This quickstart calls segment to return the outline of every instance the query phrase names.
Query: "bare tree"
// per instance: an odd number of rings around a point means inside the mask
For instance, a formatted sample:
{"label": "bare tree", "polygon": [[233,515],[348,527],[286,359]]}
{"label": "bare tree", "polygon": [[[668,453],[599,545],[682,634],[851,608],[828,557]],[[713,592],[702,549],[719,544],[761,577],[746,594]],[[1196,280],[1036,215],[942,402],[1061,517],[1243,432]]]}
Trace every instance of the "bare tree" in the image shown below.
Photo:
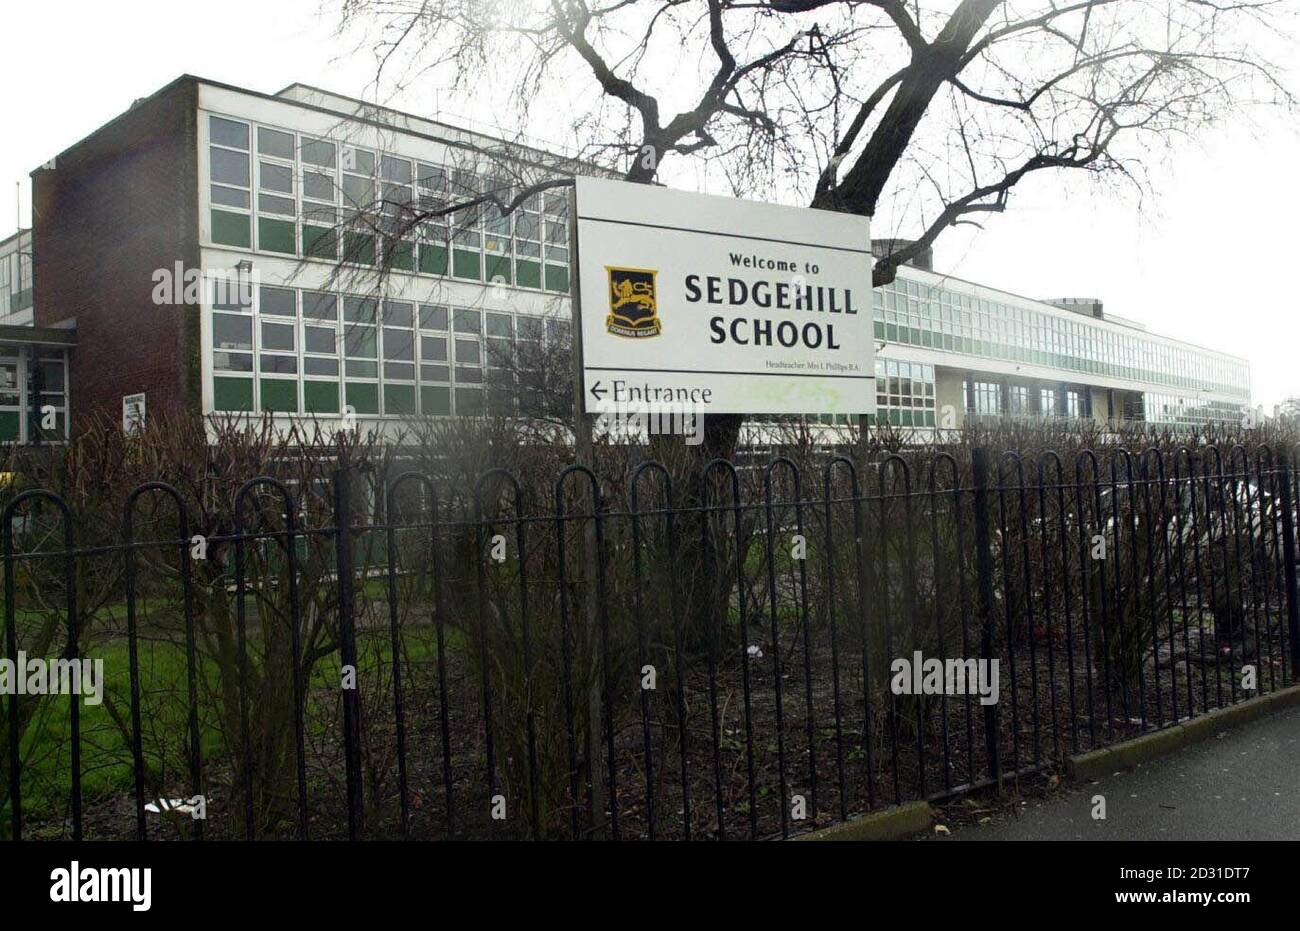
{"label": "bare tree", "polygon": [[[1277,0],[711,0],[535,0],[526,3],[474,0],[339,0],[340,25],[375,55],[377,98],[426,80],[451,97],[483,99],[511,133],[535,131],[576,144],[574,171],[592,165],[632,182],[670,182],[691,170],[722,178],[733,194],[869,216],[891,246],[874,267],[874,285],[891,283],[898,267],[932,245],[943,230],[1007,209],[1012,190],[1027,177],[1052,169],[1069,169],[1144,185],[1146,164],[1177,141],[1246,106],[1294,103],[1264,48],[1280,31],[1284,9]],[[734,453],[741,415],[708,416],[698,462]],[[683,611],[699,625],[728,607],[732,588],[725,584],[708,591],[694,585]],[[677,563],[690,579],[706,578],[704,567],[719,556],[689,543]],[[505,213],[517,208],[512,186],[489,205]],[[680,505],[697,503],[695,483],[687,483]],[[522,188],[550,181],[537,176],[517,179]]]}
{"label": "bare tree", "polygon": [[550,131],[564,131],[581,146],[581,155],[634,181],[653,181],[693,163],[721,173],[736,195],[781,199],[876,217],[882,213],[901,238],[876,264],[875,285],[891,282],[898,266],[929,246],[944,229],[1007,209],[1011,190],[1027,176],[1050,169],[1076,169],[1144,184],[1143,167],[1154,153],[1247,105],[1294,103],[1264,48],[1280,35],[1285,10],[1279,0],[912,0],[611,0],[599,4],[576,0],[499,4],[473,0],[341,0],[341,24],[358,31],[377,59],[377,87],[400,87],[420,79],[435,80],[451,94],[482,94],[485,83],[522,126],[537,112],[551,113]]}

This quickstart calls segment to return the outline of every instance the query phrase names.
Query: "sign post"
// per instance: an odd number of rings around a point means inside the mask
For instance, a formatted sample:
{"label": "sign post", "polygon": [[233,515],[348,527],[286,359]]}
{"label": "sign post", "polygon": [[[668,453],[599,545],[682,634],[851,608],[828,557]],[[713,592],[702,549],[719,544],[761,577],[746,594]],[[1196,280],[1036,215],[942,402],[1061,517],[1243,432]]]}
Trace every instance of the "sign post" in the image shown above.
{"label": "sign post", "polygon": [[572,322],[572,351],[574,375],[574,409],[575,455],[579,464],[592,468],[592,433],[584,396],[584,358],[582,332],[582,297],[578,273],[579,239],[577,227],[577,200],[575,187],[569,191],[569,254],[571,273],[570,287]]}
{"label": "sign post", "polygon": [[[591,422],[584,401],[583,379],[584,361],[582,333],[582,302],[579,278],[571,271],[570,287],[572,320],[572,349],[574,376],[573,419],[576,463],[595,472]],[[589,816],[593,835],[602,836],[606,830],[603,792],[605,773],[597,746],[596,730],[601,720],[601,697],[598,658],[593,647],[589,660],[589,680],[591,684],[586,697],[588,724],[583,756],[586,760],[589,797],[592,801]],[[599,569],[599,556],[595,534],[595,514],[584,526],[582,549],[582,562],[587,583],[584,610],[585,641],[590,647],[597,643],[599,618],[596,579]],[[570,268],[576,271],[579,267],[576,189],[569,191],[569,250]]]}
{"label": "sign post", "polygon": [[[676,191],[644,184],[578,177],[569,201],[575,456],[578,463],[594,471],[591,414],[653,414],[697,418],[712,414],[867,415],[875,412],[872,258],[867,217]],[[603,764],[593,742],[602,711],[596,652],[592,650],[586,752],[593,834],[604,831]],[[592,520],[583,536],[583,566],[590,582],[600,569]],[[596,642],[598,614],[595,584],[588,584],[585,624],[588,644]]]}

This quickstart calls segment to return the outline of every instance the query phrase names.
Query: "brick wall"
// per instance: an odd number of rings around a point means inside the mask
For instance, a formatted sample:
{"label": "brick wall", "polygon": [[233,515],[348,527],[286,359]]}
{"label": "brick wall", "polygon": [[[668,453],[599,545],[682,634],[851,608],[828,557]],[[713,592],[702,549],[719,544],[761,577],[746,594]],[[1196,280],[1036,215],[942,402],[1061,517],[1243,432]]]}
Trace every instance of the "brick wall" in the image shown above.
{"label": "brick wall", "polygon": [[191,79],[181,79],[146,99],[57,157],[54,167],[33,171],[33,206],[36,325],[49,326],[75,317],[78,343],[71,361],[71,395],[74,424],[100,410],[118,418],[123,394],[146,392],[149,413],[172,407],[200,410],[199,311],[196,306],[153,304],[154,272],[183,263],[186,268],[198,268],[196,119],[197,87]]}

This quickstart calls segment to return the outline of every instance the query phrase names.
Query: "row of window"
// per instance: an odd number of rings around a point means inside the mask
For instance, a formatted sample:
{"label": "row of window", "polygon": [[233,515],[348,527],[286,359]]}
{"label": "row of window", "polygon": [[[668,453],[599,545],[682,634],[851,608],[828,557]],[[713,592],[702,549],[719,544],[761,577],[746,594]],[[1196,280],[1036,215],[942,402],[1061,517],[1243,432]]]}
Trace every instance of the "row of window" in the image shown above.
{"label": "row of window", "polygon": [[17,241],[17,248],[0,255],[0,316],[31,308],[33,301],[33,269],[30,237],[26,234]]}
{"label": "row of window", "polygon": [[[62,440],[65,436],[67,401],[67,371],[65,352],[57,350],[39,350],[37,363],[39,367],[40,393],[33,410],[33,394],[37,389],[34,368],[24,359],[0,359],[0,442],[28,442],[39,434],[44,440]],[[52,425],[45,417],[51,408],[55,416]],[[22,427],[24,416],[27,421],[26,437]]]}
{"label": "row of window", "polygon": [[213,292],[212,357],[214,410],[337,415],[349,407],[359,415],[393,416],[512,413],[538,400],[527,379],[549,348],[569,345],[569,322],[520,314],[278,287],[264,286],[249,294]]}
{"label": "row of window", "polygon": [[1208,422],[1238,423],[1245,411],[1242,405],[1172,394],[1145,392],[1144,397],[1144,415],[1147,422],[1167,427],[1203,426]]}
{"label": "row of window", "polygon": [[1057,418],[1080,419],[1092,416],[1091,406],[1084,389],[1076,388],[1033,387],[1017,384],[1004,386],[1001,382],[973,380],[965,384],[965,399],[966,410],[982,417],[1041,418]]}
{"label": "row of window", "polygon": [[422,161],[252,123],[210,116],[208,161],[213,243],[330,261],[384,266],[402,271],[563,293],[569,290],[569,223],[567,194],[562,190],[537,193],[507,215],[491,204],[445,212],[454,205],[491,193],[504,203],[514,198],[511,180],[468,169]]}
{"label": "row of window", "polygon": [[[349,406],[358,414],[383,416],[508,414],[526,412],[535,394],[524,381],[543,353],[570,344],[569,321],[511,313],[270,286],[248,289],[217,286],[212,295],[212,358],[215,410],[337,415]],[[1019,385],[977,380],[967,384],[966,409],[982,416],[1086,418],[1092,414],[1083,389]],[[935,426],[935,367],[899,359],[876,359],[877,420],[901,426]],[[1239,405],[1147,393],[1146,420],[1180,426],[1239,417]],[[46,374],[44,402],[63,407],[63,363],[59,360]],[[0,408],[19,405],[19,395],[0,392]]]}
{"label": "row of window", "polygon": [[1063,391],[1050,387],[1041,387],[1034,389],[1024,385],[1012,385],[1008,387],[1007,413],[1013,417],[1030,417],[1049,418],[1062,416],[1072,419],[1078,419],[1091,415],[1090,405],[1083,390],[1068,388]]}
{"label": "row of window", "polygon": [[[877,413],[866,417],[869,424],[884,423],[910,427],[935,426],[936,390],[934,366],[899,360],[876,358],[875,363]],[[791,417],[755,417],[758,421],[777,422],[789,419],[803,419],[827,424],[846,425],[857,419],[847,415],[795,415]]]}
{"label": "row of window", "polygon": [[877,411],[876,420],[899,426],[935,426],[935,374],[933,366],[898,360],[877,358],[875,363],[876,373]]}
{"label": "row of window", "polygon": [[[372,265],[381,262],[398,270],[564,293],[569,292],[568,201],[564,191],[537,194],[508,216],[483,205],[443,215],[440,210],[491,191],[505,201],[512,196],[511,179],[464,168],[428,162],[254,123],[209,116],[209,168],[212,242],[295,256]],[[1171,345],[1018,306],[974,297],[902,278],[875,291],[875,334],[878,339],[1194,390],[1216,390],[1249,399],[1249,366],[1219,355]]]}
{"label": "row of window", "polygon": [[1110,377],[1122,378],[1192,390],[1214,390],[1249,400],[1249,368],[1246,363],[1209,352],[1166,344],[1137,334],[1122,333],[1090,324],[1085,317],[1073,320],[1021,306],[976,298],[946,288],[929,286],[901,277],[874,292],[875,334],[877,339]]}

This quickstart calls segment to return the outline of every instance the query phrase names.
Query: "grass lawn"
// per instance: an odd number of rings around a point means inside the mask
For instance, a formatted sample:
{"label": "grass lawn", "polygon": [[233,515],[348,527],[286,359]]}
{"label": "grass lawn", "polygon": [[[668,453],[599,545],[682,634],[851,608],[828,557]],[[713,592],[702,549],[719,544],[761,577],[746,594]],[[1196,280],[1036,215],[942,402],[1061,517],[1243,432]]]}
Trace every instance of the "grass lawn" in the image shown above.
{"label": "grass lawn", "polygon": [[[96,705],[80,704],[82,791],[85,799],[133,792],[134,780],[130,742],[130,697],[129,650],[125,635],[97,636],[87,652],[103,662],[103,703]],[[139,643],[143,740],[146,766],[158,773],[160,744],[167,746],[170,768],[164,782],[179,794],[188,783],[188,683],[184,645],[150,638],[143,631]],[[57,818],[68,809],[71,793],[71,746],[70,696],[47,697],[21,739],[24,820],[33,821]],[[366,670],[393,662],[386,614],[380,624],[357,631],[363,690],[366,686]],[[341,682],[341,661],[337,651],[319,660],[312,669],[308,704],[324,708]],[[200,685],[200,748],[205,763],[221,754],[223,743],[211,702]],[[405,632],[404,651],[411,665],[430,663],[437,657],[436,636],[432,625]],[[37,612],[19,612],[19,631],[31,632],[45,618]],[[217,663],[198,656],[200,681],[217,679]],[[324,730],[329,715],[309,708],[306,717],[310,727]],[[448,627],[446,632],[449,649],[465,643],[461,631]],[[0,789],[0,818],[8,819],[8,793]],[[369,592],[368,596],[386,597],[386,589]],[[408,624],[421,617],[418,611],[408,617]],[[62,626],[55,642],[63,643]]]}

